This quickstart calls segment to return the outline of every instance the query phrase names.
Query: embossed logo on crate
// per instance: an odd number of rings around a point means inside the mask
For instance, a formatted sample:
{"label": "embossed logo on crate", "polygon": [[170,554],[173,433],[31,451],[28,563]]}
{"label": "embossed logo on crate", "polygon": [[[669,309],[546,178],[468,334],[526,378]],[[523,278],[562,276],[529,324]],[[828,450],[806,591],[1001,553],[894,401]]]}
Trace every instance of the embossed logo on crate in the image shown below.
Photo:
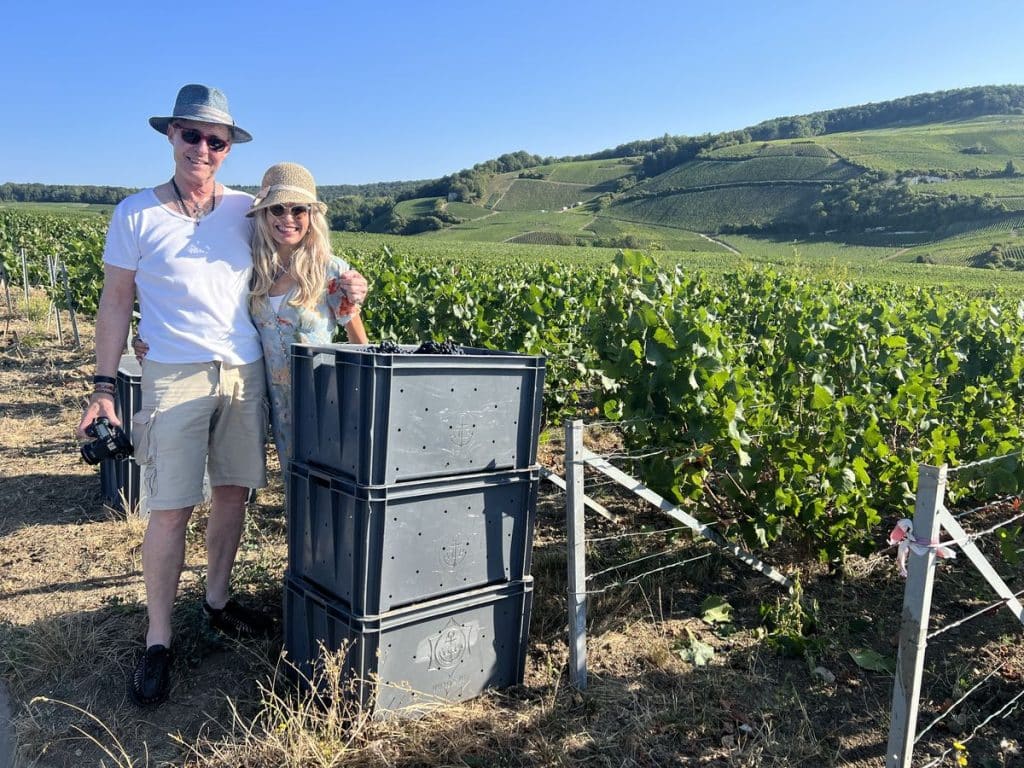
{"label": "embossed logo on crate", "polygon": [[451,538],[441,548],[438,556],[443,567],[452,572],[456,571],[468,557],[470,550],[469,542],[459,539]]}
{"label": "embossed logo on crate", "polygon": [[471,446],[474,441],[476,425],[467,418],[467,414],[463,413],[458,416],[456,423],[448,425],[450,433],[449,438],[454,448],[454,453],[461,453]]}
{"label": "embossed logo on crate", "polygon": [[425,639],[429,648],[430,660],[428,670],[452,669],[460,664],[471,648],[473,636],[473,630],[471,626],[460,624],[451,618],[448,624],[433,636]]}

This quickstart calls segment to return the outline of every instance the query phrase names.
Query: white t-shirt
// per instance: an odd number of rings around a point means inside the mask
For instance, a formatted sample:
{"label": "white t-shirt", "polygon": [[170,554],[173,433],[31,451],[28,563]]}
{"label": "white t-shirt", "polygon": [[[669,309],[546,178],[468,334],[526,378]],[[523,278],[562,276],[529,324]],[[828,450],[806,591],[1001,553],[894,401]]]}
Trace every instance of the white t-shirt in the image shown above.
{"label": "white t-shirt", "polygon": [[117,205],[110,221],[103,258],[106,264],[135,271],[135,281],[141,315],[139,334],[150,347],[146,357],[162,363],[190,363],[217,360],[237,365],[253,362],[263,357],[257,330],[251,321],[247,304],[252,263],[250,245],[252,220],[245,217],[253,199],[247,194],[226,188],[215,209],[198,223],[161,205],[153,189],[142,190]]}

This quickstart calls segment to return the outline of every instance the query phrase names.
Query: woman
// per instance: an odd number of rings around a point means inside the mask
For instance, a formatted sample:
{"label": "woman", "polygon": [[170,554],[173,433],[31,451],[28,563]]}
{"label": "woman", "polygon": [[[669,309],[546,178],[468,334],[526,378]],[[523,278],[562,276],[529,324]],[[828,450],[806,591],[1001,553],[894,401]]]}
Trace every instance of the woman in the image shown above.
{"label": "woman", "polygon": [[349,343],[367,344],[368,339],[359,315],[359,306],[350,302],[341,286],[341,275],[350,268],[345,262],[331,253],[325,205],[317,200],[314,180],[308,169],[293,163],[280,163],[269,168],[264,176],[261,189],[247,215],[256,218],[252,241],[253,278],[249,301],[250,313],[259,332],[263,348],[275,443],[283,469],[292,455],[290,347],[293,343],[327,344],[331,342],[336,326],[344,326]]}
{"label": "woman", "polygon": [[[331,253],[325,205],[317,200],[315,183],[310,171],[295,163],[279,163],[266,170],[260,190],[246,215],[255,218],[251,241],[253,272],[249,297],[249,310],[262,344],[273,435],[282,468],[286,469],[292,454],[290,348],[293,343],[327,344],[331,342],[336,327],[344,325],[349,342],[364,344],[368,341],[359,313],[359,305],[350,302],[342,286],[342,273],[353,274],[346,263]],[[137,336],[132,345],[140,360],[149,349],[144,341]]]}

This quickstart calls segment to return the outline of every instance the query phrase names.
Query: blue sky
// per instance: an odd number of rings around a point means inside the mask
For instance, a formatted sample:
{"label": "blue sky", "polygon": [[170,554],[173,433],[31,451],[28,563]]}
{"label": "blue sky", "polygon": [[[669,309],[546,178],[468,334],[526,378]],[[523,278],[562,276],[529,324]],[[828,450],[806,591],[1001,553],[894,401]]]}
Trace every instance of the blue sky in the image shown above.
{"label": "blue sky", "polygon": [[148,116],[169,114],[178,88],[186,82],[205,82],[226,90],[236,121],[255,136],[253,143],[235,146],[217,178],[225,183],[257,184],[266,166],[282,160],[307,164],[321,184],[434,178],[520,148],[541,155],[583,154],[637,139],[738,129],[765,119],[973,85],[1024,83],[1024,1],[878,2],[626,2],[533,2],[249,2],[173,0],[166,2],[23,2],[6,4],[1,39],[0,181],[148,186],[165,181],[172,169],[169,145],[147,125]]}

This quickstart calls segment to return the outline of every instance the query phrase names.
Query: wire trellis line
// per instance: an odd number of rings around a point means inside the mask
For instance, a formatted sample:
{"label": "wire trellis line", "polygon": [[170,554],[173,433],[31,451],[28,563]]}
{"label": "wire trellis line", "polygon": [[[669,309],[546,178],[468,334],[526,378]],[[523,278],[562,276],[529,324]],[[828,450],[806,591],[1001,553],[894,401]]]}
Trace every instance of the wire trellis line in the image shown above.
{"label": "wire trellis line", "polygon": [[[1005,598],[988,605],[963,618],[939,628],[926,636],[929,641],[982,615],[999,607],[1007,605],[1011,599]],[[1024,595],[1024,589],[1013,594],[1014,599]]]}
{"label": "wire trellis line", "polygon": [[1022,455],[1022,450],[1010,453],[978,460],[947,469],[947,475],[951,475],[962,471],[992,464],[1012,458],[1020,458]]}
{"label": "wire trellis line", "polygon": [[583,425],[585,429],[594,428],[627,426],[633,424],[652,424],[661,423],[661,420],[653,418],[632,417],[628,419],[616,420],[597,420],[586,422]]}
{"label": "wire trellis line", "polygon": [[946,717],[958,706],[963,702],[976,690],[986,682],[1005,666],[1005,662],[993,669],[960,697],[955,701],[918,734],[914,741],[916,745],[926,733]]}
{"label": "wire trellis line", "polygon": [[654,569],[622,581],[615,582],[599,589],[582,591],[582,592],[569,591],[569,596],[573,597],[602,594],[612,589],[631,584],[638,583],[640,579],[673,568],[678,567],[710,557],[713,553],[709,552],[702,555]]}
{"label": "wire trellis line", "polygon": [[1007,496],[996,498],[976,507],[953,514],[954,519],[960,519],[967,516],[991,509],[1003,504],[1012,503],[1012,500],[1024,500],[1020,494],[1015,496]]}
{"label": "wire trellis line", "polygon": [[693,530],[686,526],[679,526],[670,528],[649,531],[633,532],[628,532],[612,536],[587,538],[587,544],[616,540],[631,537],[653,536],[662,534],[666,534],[678,531],[686,531]]}
{"label": "wire trellis line", "polygon": [[651,450],[646,452],[636,453],[627,453],[615,452],[604,454],[597,454],[602,458],[609,460],[640,460],[666,454],[665,450],[661,449],[659,450]]}
{"label": "wire trellis line", "polygon": [[611,572],[621,571],[629,567],[638,563],[678,553],[679,549],[667,549],[656,553],[646,555],[606,568],[602,570],[587,574],[586,579],[587,581]]}
{"label": "wire trellis line", "polygon": [[[976,726],[972,731],[970,735],[959,741],[965,745],[971,741],[983,727],[1015,705],[1015,703],[1024,697],[1024,690],[1022,690],[1005,705]],[[947,755],[955,749],[949,748],[942,753],[939,757],[923,766],[923,768],[933,768],[941,764]]]}
{"label": "wire trellis line", "polygon": [[935,544],[925,545],[930,547],[953,546],[964,543],[966,541],[976,541],[997,531],[1023,518],[1024,518],[1024,512],[1020,512],[1012,517],[983,530],[971,533],[964,539],[953,539]]}

